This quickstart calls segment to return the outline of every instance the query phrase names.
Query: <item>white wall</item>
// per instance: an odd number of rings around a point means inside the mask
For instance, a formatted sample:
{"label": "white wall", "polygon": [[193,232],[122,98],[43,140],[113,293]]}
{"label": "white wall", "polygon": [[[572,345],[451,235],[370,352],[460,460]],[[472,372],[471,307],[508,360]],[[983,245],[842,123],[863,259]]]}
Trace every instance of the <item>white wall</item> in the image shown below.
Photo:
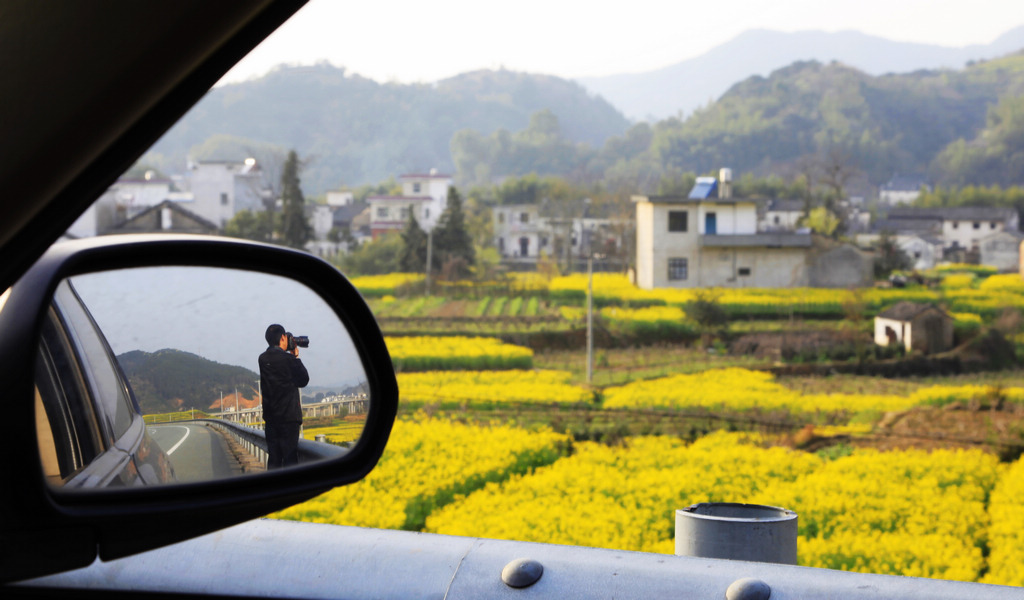
{"label": "white wall", "polygon": [[[694,287],[698,272],[699,234],[698,227],[703,228],[703,217],[700,212],[700,205],[696,203],[658,204],[640,201],[637,205],[637,280],[641,288],[648,289],[659,287],[670,287],[685,288]],[[668,280],[669,259],[685,259],[687,263],[687,278],[682,280]],[[687,215],[687,230],[683,232],[668,232],[669,214],[673,211],[685,211]]]}
{"label": "white wall", "polygon": [[904,341],[904,335],[903,322],[879,317],[875,317],[875,332],[874,336],[876,345],[887,346],[889,342],[886,332],[887,327],[891,328],[895,333],[895,337],[894,342],[899,345],[903,345]]}
{"label": "white wall", "polygon": [[913,190],[911,191],[880,191],[879,198],[882,203],[892,205],[897,205],[910,204],[920,196],[920,190]]}
{"label": "white wall", "polygon": [[[448,190],[452,186],[453,180],[450,176],[430,174],[421,176],[413,175],[404,175],[400,178],[402,185],[402,195],[412,197],[429,197],[430,201],[424,204],[417,217],[422,227],[427,230],[433,229],[447,205]],[[415,191],[418,185],[419,191]]]}
{"label": "white wall", "polygon": [[[548,239],[548,250],[551,245],[551,232],[546,230],[546,223],[540,219],[538,206],[530,204],[508,205],[495,207],[492,212],[492,221],[496,245],[503,256],[511,257],[532,258],[537,258],[542,247],[540,243],[542,237]],[[527,254],[521,254],[520,238],[527,238]]]}
{"label": "white wall", "polygon": [[913,269],[922,270],[932,268],[942,261],[942,249],[940,245],[931,244],[917,236],[895,236],[895,243],[913,260]]}
{"label": "white wall", "polygon": [[713,212],[716,216],[716,235],[756,234],[757,230],[757,219],[756,204],[745,202],[723,202],[703,201],[698,204],[698,217],[697,226],[700,234],[705,234],[706,218],[708,213]]}
{"label": "white wall", "polygon": [[194,213],[206,219],[221,228],[233,217],[234,213],[232,209],[235,191],[234,176],[242,167],[242,163],[198,163],[193,170],[189,172],[189,183],[194,199],[191,209]]}
{"label": "white wall", "polygon": [[802,216],[802,212],[796,211],[766,211],[761,229],[763,231],[795,231],[798,227],[799,221]]}
{"label": "white wall", "polygon": [[981,239],[995,233],[1003,231],[1003,222],[982,220],[977,221],[967,220],[944,220],[942,227],[943,240],[947,247],[953,246],[954,242],[962,248],[970,249],[980,243]]}
{"label": "white wall", "polygon": [[350,205],[354,203],[354,194],[350,191],[329,191],[326,195],[326,201],[328,205],[334,207]]}

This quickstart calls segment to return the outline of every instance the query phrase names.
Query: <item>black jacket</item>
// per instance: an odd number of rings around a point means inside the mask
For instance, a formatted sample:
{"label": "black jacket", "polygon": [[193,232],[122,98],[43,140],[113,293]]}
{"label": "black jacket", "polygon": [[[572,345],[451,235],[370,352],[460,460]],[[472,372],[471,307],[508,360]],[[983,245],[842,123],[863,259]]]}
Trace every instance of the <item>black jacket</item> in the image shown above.
{"label": "black jacket", "polygon": [[301,360],[279,347],[271,346],[259,357],[259,362],[264,422],[271,423],[303,422],[298,388],[308,385],[309,376]]}

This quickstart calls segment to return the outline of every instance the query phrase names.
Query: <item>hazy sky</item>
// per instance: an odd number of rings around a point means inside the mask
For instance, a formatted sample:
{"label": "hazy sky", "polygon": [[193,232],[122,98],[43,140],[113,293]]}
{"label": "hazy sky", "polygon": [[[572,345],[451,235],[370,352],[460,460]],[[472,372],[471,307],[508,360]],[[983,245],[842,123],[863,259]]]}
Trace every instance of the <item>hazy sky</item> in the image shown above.
{"label": "hazy sky", "polygon": [[96,273],[73,277],[73,283],[116,355],[135,350],[151,352],[169,348],[193,353],[222,364],[241,366],[258,372],[257,357],[268,347],[263,335],[268,325],[279,322],[294,334],[310,336],[310,347],[299,351],[310,376],[310,386],[339,387],[365,381],[365,374],[350,337],[338,318],[322,300],[301,284],[277,276],[233,270],[191,267],[157,267]]}
{"label": "hazy sky", "polygon": [[568,78],[652,70],[697,56],[749,29],[842,31],[854,30],[895,40],[955,47],[989,43],[1005,32],[1024,23],[1024,0],[736,0],[698,1],[632,0],[628,2],[524,0],[503,3],[472,0],[345,2],[338,0],[313,0],[224,78],[228,82],[262,75],[278,63],[311,64],[321,59],[377,81],[430,82],[479,68],[498,68],[556,75]]}

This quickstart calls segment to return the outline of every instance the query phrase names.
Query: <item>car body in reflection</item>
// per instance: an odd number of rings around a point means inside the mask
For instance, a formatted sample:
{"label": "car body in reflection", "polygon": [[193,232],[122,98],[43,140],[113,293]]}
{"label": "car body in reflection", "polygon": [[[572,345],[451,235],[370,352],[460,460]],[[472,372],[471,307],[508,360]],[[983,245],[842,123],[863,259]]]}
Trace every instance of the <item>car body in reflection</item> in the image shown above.
{"label": "car body in reflection", "polygon": [[131,387],[100,329],[70,282],[64,281],[58,286],[43,325],[41,339],[36,351],[36,425],[44,474],[49,484],[69,488],[121,487],[167,483],[175,480],[174,468],[167,454],[150,435]]}

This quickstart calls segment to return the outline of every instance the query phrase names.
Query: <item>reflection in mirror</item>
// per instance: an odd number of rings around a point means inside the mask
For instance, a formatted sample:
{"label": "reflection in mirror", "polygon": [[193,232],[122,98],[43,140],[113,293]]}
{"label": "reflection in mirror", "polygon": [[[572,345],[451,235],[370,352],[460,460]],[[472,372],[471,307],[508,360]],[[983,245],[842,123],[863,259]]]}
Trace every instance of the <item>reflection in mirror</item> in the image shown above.
{"label": "reflection in mirror", "polygon": [[[315,293],[291,279],[262,273],[207,267],[151,267],[101,272],[75,276],[60,283],[47,314],[36,353],[36,427],[44,473],[49,483],[69,489],[104,488],[211,480],[264,471],[280,455],[285,465],[339,457],[360,438],[369,406],[369,391],[364,370],[350,336],[332,309]],[[287,333],[308,338],[308,346],[289,349],[287,334],[281,347],[267,343],[269,325],[280,324]]]}

